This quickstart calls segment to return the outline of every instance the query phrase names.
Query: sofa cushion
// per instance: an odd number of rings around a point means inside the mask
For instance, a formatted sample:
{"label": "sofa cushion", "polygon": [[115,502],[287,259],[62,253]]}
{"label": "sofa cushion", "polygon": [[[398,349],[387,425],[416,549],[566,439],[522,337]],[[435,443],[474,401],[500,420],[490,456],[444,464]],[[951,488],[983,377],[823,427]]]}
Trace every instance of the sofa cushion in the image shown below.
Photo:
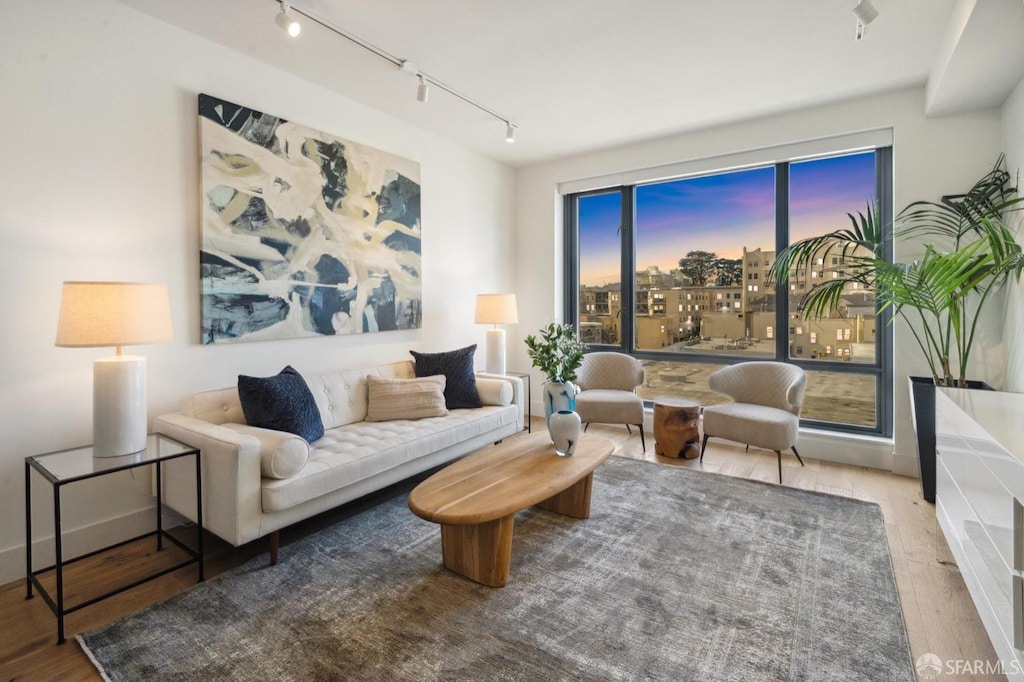
{"label": "sofa cushion", "polygon": [[799,418],[794,414],[786,410],[757,404],[737,403],[724,404],[705,407],[703,411],[703,432],[705,436],[714,436],[772,450],[786,450],[797,442],[799,431]]}
{"label": "sofa cushion", "polygon": [[296,434],[311,442],[323,437],[324,429],[319,410],[306,382],[294,368],[287,366],[278,374],[271,377],[252,377],[239,374],[238,381],[239,398],[248,425]]}
{"label": "sofa cushion", "polygon": [[235,423],[227,423],[222,426],[238,433],[252,436],[260,440],[261,454],[261,473],[264,478],[285,479],[295,475],[301,471],[309,459],[310,447],[306,440],[294,434]]}
{"label": "sofa cushion", "polygon": [[518,407],[511,405],[502,407],[492,406],[475,409],[452,410],[447,417],[432,417],[419,420],[400,420],[384,422],[360,422],[328,430],[323,438],[311,447],[309,462],[299,474],[284,480],[264,479],[262,483],[262,508],[264,512],[281,511],[404,464],[517,422],[519,417]]}
{"label": "sofa cushion", "polygon": [[446,380],[443,375],[409,379],[387,379],[368,374],[366,378],[368,390],[368,400],[366,422],[376,422],[403,419],[413,420],[447,415],[448,411],[445,406],[444,391]]}
{"label": "sofa cushion", "polygon": [[474,408],[480,407],[481,403],[477,388],[474,367],[474,356],[476,344],[452,351],[437,353],[422,353],[410,351],[415,360],[415,373],[418,378],[441,374],[446,377],[445,400],[447,409]]}

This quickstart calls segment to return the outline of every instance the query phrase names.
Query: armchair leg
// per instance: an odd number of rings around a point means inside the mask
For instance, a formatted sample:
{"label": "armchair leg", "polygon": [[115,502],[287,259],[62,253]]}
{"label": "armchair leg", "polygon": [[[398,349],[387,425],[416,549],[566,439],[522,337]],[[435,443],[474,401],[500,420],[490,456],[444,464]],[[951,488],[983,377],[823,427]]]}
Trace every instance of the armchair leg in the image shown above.
{"label": "armchair leg", "polygon": [[279,548],[280,544],[280,531],[273,531],[268,537],[269,541],[270,565],[277,565],[278,561]]}
{"label": "armchair leg", "polygon": [[625,424],[627,428],[628,433],[631,435],[631,429],[629,423]]}
{"label": "armchair leg", "polygon": [[703,458],[705,450],[709,437],[709,435],[705,433],[703,437],[701,447],[699,461],[702,463]]}
{"label": "armchair leg", "polygon": [[645,441],[643,426],[642,424],[637,424],[640,434],[643,451],[646,452],[646,448]]}
{"label": "armchair leg", "polygon": [[782,472],[781,455],[781,451],[776,450],[778,465],[779,483],[782,484]]}
{"label": "armchair leg", "polygon": [[587,422],[584,426],[584,432],[586,432],[589,428],[590,422]]}
{"label": "armchair leg", "polygon": [[793,450],[794,454],[797,458],[801,465],[801,466],[805,466],[800,456],[795,447],[796,446],[791,446],[792,451]]}

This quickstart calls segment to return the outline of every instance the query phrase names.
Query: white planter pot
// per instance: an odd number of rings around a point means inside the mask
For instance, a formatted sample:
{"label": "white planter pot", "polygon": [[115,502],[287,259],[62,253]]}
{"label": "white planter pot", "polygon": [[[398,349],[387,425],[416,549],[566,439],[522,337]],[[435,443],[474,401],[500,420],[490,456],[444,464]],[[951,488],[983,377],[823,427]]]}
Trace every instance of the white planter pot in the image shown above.
{"label": "white planter pot", "polygon": [[578,392],[577,387],[571,382],[567,382],[557,383],[548,381],[544,385],[544,400],[546,421],[550,426],[550,420],[552,415],[562,410],[571,411],[575,411],[575,397]]}

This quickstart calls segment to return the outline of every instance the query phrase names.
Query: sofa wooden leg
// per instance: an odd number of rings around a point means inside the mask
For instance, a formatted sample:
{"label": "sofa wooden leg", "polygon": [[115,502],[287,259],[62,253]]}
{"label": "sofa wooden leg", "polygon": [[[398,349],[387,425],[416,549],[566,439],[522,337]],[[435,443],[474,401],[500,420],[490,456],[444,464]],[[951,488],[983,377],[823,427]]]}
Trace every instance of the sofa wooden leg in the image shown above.
{"label": "sofa wooden leg", "polygon": [[709,437],[709,435],[705,433],[703,436],[700,452],[699,460],[702,464],[702,462],[705,450]]}
{"label": "sofa wooden leg", "polygon": [[270,565],[277,565],[280,545],[280,535],[279,531],[273,531],[268,537],[269,541],[270,561]]}

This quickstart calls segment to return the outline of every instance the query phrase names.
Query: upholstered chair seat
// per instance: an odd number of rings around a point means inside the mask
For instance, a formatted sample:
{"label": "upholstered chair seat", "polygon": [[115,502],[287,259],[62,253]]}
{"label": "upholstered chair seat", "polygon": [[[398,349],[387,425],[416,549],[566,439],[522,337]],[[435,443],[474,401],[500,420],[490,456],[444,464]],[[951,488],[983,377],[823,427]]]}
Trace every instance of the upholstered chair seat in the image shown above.
{"label": "upholstered chair seat", "polygon": [[714,391],[732,398],[732,403],[704,407],[703,413],[703,437],[700,457],[702,462],[708,438],[714,436],[746,444],[775,451],[777,455],[780,484],[782,480],[781,450],[792,449],[802,467],[803,463],[796,449],[799,430],[799,415],[806,387],[806,375],[801,368],[784,363],[774,362],[746,362],[724,368],[709,376],[709,387]]}
{"label": "upholstered chair seat", "polygon": [[643,384],[644,372],[641,363],[629,355],[611,352],[595,352],[586,355],[577,374],[577,382],[580,392],[576,397],[575,408],[582,422],[589,427],[590,423],[612,423],[625,424],[631,433],[630,425],[637,425],[640,431],[642,447],[646,449],[643,427],[643,401],[635,392],[635,388]]}

